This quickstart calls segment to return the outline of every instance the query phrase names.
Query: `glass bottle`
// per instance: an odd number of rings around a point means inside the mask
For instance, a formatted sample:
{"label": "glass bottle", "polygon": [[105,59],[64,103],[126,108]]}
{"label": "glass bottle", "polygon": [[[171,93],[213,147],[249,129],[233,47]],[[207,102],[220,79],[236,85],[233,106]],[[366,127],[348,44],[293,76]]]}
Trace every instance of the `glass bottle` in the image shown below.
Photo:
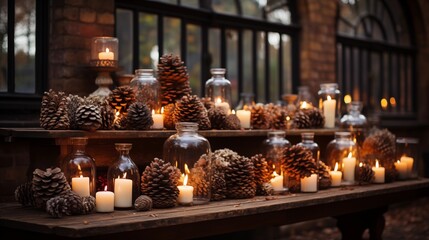
{"label": "glass bottle", "polygon": [[318,91],[319,101],[319,109],[323,112],[325,119],[325,128],[334,128],[339,120],[340,114],[340,92],[338,88],[338,83],[325,83],[320,85],[320,90]]}
{"label": "glass bottle", "polygon": [[276,194],[281,194],[287,191],[288,182],[288,178],[282,170],[282,166],[281,162],[283,149],[291,146],[290,142],[285,138],[286,133],[283,131],[273,131],[267,133],[267,138],[263,142],[263,154],[267,161],[269,166],[272,166],[272,170],[273,172],[272,176],[271,183]]}
{"label": "glass bottle", "polygon": [[362,106],[362,102],[358,101],[354,101],[349,104],[348,105],[348,113],[343,116],[340,121],[341,125],[341,128],[348,130],[352,133],[352,137],[356,142],[361,147],[365,138],[365,134],[367,126],[367,121],[366,117],[362,114],[361,115]]}
{"label": "glass bottle", "polygon": [[418,178],[418,165],[420,161],[419,156],[419,140],[416,138],[400,137],[402,138],[397,138],[396,143],[396,155],[397,161],[395,164],[396,171],[398,172],[399,179],[403,180],[406,179],[413,179]]}
{"label": "glass bottle", "polygon": [[250,129],[252,128],[251,121],[251,108],[255,105],[254,98],[254,94],[252,93],[241,93],[240,96],[240,100],[235,109],[236,110],[236,114],[240,121],[241,127],[242,128],[246,129]]}
{"label": "glass bottle", "polygon": [[107,176],[108,190],[115,192],[115,197],[114,204],[116,209],[127,209],[132,208],[135,200],[140,194],[140,177],[139,170],[137,166],[130,157],[129,153],[132,147],[132,143],[115,143],[115,147],[118,152],[118,157],[116,161],[108,168]]}
{"label": "glass bottle", "polygon": [[160,86],[158,81],[153,75],[153,69],[136,69],[135,72],[135,77],[131,81],[129,85],[133,90],[137,101],[145,103],[151,110],[157,111],[159,107],[159,92]]}
{"label": "glass bottle", "polygon": [[82,197],[91,195],[95,197],[96,187],[96,167],[94,158],[86,153],[86,146],[88,142],[88,138],[84,137],[73,137],[69,139],[72,146],[72,151],[64,158],[63,163],[62,162],[65,175],[69,183],[71,184],[72,190]]}
{"label": "glass bottle", "polygon": [[[301,133],[301,138],[302,138],[301,142],[296,145],[298,145],[302,146],[310,150],[311,151],[316,165],[316,169],[317,169],[320,156],[320,149],[317,143],[314,142],[314,134],[313,132],[309,132],[307,133]],[[301,192],[317,192],[318,190],[318,183],[319,177],[317,171],[316,173],[312,173],[310,177],[305,178],[305,180],[301,179]],[[305,184],[303,183],[306,182]]]}
{"label": "glass bottle", "polygon": [[[169,162],[180,169],[181,173],[181,178],[179,182],[179,194],[178,203],[182,205],[195,205],[208,203],[211,197],[210,170],[211,160],[210,162],[211,149],[209,141],[198,133],[198,123],[192,122],[177,122],[176,127],[177,133],[172,135],[164,142],[163,149],[163,157],[164,161]],[[186,193],[185,189],[190,187],[193,191]],[[190,194],[187,199],[184,194]]]}
{"label": "glass bottle", "polygon": [[310,109],[314,107],[316,102],[313,96],[310,91],[309,87],[307,86],[300,86],[299,85],[298,90],[297,109]]}
{"label": "glass bottle", "polygon": [[228,114],[231,109],[232,104],[231,85],[229,80],[225,78],[226,68],[212,68],[210,71],[213,77],[206,81],[205,88],[205,94],[206,98],[211,99],[209,100],[215,103],[215,107],[224,109]]}
{"label": "glass bottle", "polygon": [[332,170],[336,169],[342,173],[342,185],[351,185],[355,183],[355,170],[359,163],[358,158],[358,149],[355,142],[352,139],[350,132],[335,132],[335,139],[328,143],[326,150],[326,155],[325,160],[328,167]]}

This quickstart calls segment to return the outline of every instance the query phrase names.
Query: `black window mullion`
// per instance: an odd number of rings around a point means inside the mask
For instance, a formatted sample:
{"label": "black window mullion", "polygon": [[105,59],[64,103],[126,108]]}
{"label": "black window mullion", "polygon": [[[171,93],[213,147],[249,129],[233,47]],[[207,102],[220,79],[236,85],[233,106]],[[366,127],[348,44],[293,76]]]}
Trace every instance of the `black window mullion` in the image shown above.
{"label": "black window mullion", "polygon": [[359,48],[358,49],[358,62],[359,68],[358,72],[359,86],[358,85],[359,100],[365,105],[363,97],[364,83],[366,80],[365,78],[364,80],[363,57],[363,52],[362,54],[363,49]]}
{"label": "black window mullion", "polygon": [[342,64],[342,87],[345,91],[346,89],[346,77],[347,79],[346,72],[347,72],[346,69],[346,59],[345,61],[346,53],[345,55],[346,49],[346,45],[344,44],[340,44],[342,45],[341,49],[342,53],[341,51],[342,61],[343,61]]}
{"label": "black window mullion", "polygon": [[379,98],[381,98],[377,100],[379,100],[385,97],[383,95],[384,75],[384,71],[383,67],[384,65],[384,61],[383,52],[377,52],[377,53],[379,57],[379,73],[380,75],[378,83],[378,90]]}
{"label": "black window mullion", "polygon": [[[298,39],[297,34],[294,34],[290,37],[292,37],[292,44],[291,50],[292,57],[291,55],[292,63],[292,89],[296,89],[300,84],[300,60],[299,62],[300,56],[300,48]],[[296,1],[291,1],[294,2]]]}
{"label": "black window mullion", "polygon": [[165,17],[161,14],[158,15],[158,19],[157,30],[158,30],[157,35],[158,48],[159,56],[161,57],[163,55],[164,49],[163,36],[164,26],[163,22],[164,18]]}
{"label": "black window mullion", "polygon": [[205,96],[205,81],[210,78],[209,77],[209,69],[211,57],[209,53],[208,47],[209,49],[208,37],[209,31],[207,26],[203,25],[201,26],[202,42],[202,47],[201,52],[202,50],[201,59],[201,63],[202,61],[201,68],[201,74],[202,84],[200,84],[200,88],[201,90],[202,96]]}
{"label": "black window mullion", "polygon": [[265,37],[264,41],[265,47],[265,80],[265,102],[269,102],[270,95],[269,92],[270,94],[269,88],[270,90],[270,70],[269,51],[269,43],[268,39],[269,35],[269,32],[265,32]]}
{"label": "black window mullion", "polygon": [[258,66],[257,43],[257,32],[258,31],[254,30],[252,32],[252,79],[253,77],[252,81],[254,96],[255,99],[258,99],[258,89],[257,85],[258,77]]}
{"label": "black window mullion", "polygon": [[14,35],[15,29],[15,1],[13,0],[9,0],[8,3],[8,34],[8,68],[7,80],[8,84],[8,93],[14,93],[15,91],[15,49],[14,45],[15,39],[15,33]]}
{"label": "black window mullion", "polygon": [[278,66],[279,73],[278,71],[279,77],[279,84],[278,95],[278,99],[281,99],[284,86],[283,81],[283,67],[284,69],[283,62],[283,41],[282,34],[279,33],[279,41],[278,58],[279,58],[278,62],[279,68]]}
{"label": "black window mullion", "polygon": [[238,92],[239,94],[243,92],[243,40],[243,33],[242,29],[239,29],[237,30],[238,34],[238,58],[237,67],[238,67],[237,71],[238,77]]}
{"label": "black window mullion", "polygon": [[348,82],[347,89],[346,91],[352,94],[350,95],[353,96],[354,78],[354,71],[355,73],[354,64],[354,49],[355,48],[351,47],[349,49],[349,57],[350,61],[349,66],[350,78]]}
{"label": "black window mullion", "polygon": [[187,22],[185,19],[181,19],[181,36],[180,44],[181,58],[182,60],[186,65],[187,61]]}
{"label": "black window mullion", "polygon": [[221,30],[221,66],[222,68],[226,68],[226,63],[227,65],[226,59],[227,55],[226,53],[227,49],[226,38],[226,31],[224,27],[222,27]]}
{"label": "black window mullion", "polygon": [[140,56],[139,52],[140,52],[139,36],[140,36],[139,16],[140,14],[138,11],[134,10],[133,13],[133,54],[132,59],[133,69],[137,69],[140,68],[140,65],[138,56]]}
{"label": "black window mullion", "polygon": [[394,94],[394,86],[395,82],[393,78],[392,69],[392,53],[390,52],[388,52],[388,68],[387,70],[388,78],[391,82],[391,84],[389,84],[386,80],[388,88],[388,93],[390,97],[395,97],[395,101],[396,100],[396,96]]}

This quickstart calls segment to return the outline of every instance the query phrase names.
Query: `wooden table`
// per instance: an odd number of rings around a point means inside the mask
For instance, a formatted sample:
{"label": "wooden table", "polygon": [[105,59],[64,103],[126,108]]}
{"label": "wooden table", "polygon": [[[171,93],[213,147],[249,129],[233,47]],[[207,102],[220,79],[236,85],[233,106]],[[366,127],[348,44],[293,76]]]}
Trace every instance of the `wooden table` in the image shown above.
{"label": "wooden table", "polygon": [[[352,233],[351,238],[359,239],[358,233],[353,233],[357,228],[356,224],[351,232],[341,226],[341,222],[350,224],[356,216],[360,216],[359,222],[371,222],[374,218],[384,220],[383,214],[390,204],[416,199],[422,197],[429,196],[429,179],[415,179],[417,180],[399,181],[392,183],[334,188],[313,193],[301,193],[282,196],[257,197],[250,199],[216,201],[205,205],[186,207],[178,207],[167,209],[158,209],[145,212],[137,212],[133,210],[120,211],[104,214],[96,213],[87,215],[71,216],[66,216],[60,219],[51,218],[47,213],[39,210],[24,208],[16,203],[6,203],[0,204],[0,231],[14,236],[14,240],[20,237],[29,237],[34,238],[40,235],[47,239],[65,239],[72,238],[99,239],[117,239],[121,238],[136,239],[181,239],[203,237],[264,227],[282,225],[330,216],[337,217],[340,229],[344,233]],[[377,226],[378,231],[382,231],[382,226]]]}

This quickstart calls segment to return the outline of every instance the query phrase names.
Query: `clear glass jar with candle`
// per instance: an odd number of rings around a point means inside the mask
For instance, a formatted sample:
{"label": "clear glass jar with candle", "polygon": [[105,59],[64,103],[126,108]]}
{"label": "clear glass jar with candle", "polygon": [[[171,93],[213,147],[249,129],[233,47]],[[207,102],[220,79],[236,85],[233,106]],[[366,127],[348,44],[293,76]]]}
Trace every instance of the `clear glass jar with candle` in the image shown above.
{"label": "clear glass jar with candle", "polygon": [[95,196],[96,188],[96,167],[94,158],[86,153],[86,146],[88,142],[88,138],[84,137],[74,137],[70,139],[70,143],[72,147],[72,151],[63,159],[62,164],[62,168],[69,183],[71,184],[72,190],[81,196],[88,196],[90,195]]}
{"label": "clear glass jar with candle", "polygon": [[154,77],[153,73],[153,69],[136,69],[135,72],[135,77],[131,81],[129,85],[133,90],[137,101],[144,103],[152,110],[158,111],[159,105],[159,92],[160,86],[158,80]]}
{"label": "clear glass jar with candle", "polygon": [[[314,133],[312,132],[308,132],[306,133],[301,133],[301,138],[302,138],[301,142],[297,143],[297,145],[303,146],[311,151],[316,164],[316,169],[318,166],[318,164],[320,156],[320,149],[318,145],[314,140]],[[310,180],[315,177],[316,179],[316,184],[315,186],[311,186],[312,184],[308,184],[306,185],[308,186],[303,188],[302,182],[301,185],[301,191],[304,192],[308,191],[309,192],[317,192],[318,190],[318,183],[319,177],[317,173],[313,173],[307,181]]]}
{"label": "clear glass jar with candle", "polygon": [[316,101],[312,94],[311,94],[310,90],[308,86],[300,86],[299,85],[298,90],[297,109],[310,109],[314,107],[316,103]]}
{"label": "clear glass jar with candle", "polygon": [[318,91],[319,101],[319,109],[323,112],[325,119],[325,128],[335,128],[337,124],[337,120],[339,123],[340,111],[340,91],[337,83],[325,83],[320,85],[320,90]]}
{"label": "clear glass jar with candle", "polygon": [[353,140],[355,140],[358,145],[358,146],[362,146],[364,139],[365,141],[366,130],[368,126],[367,122],[367,118],[362,114],[361,115],[362,106],[362,102],[358,101],[353,101],[347,105],[348,111],[348,113],[343,116],[340,121],[341,123],[341,128],[345,129],[351,132]]}
{"label": "clear glass jar with candle", "polygon": [[288,178],[282,170],[281,162],[283,150],[287,147],[291,146],[290,142],[285,138],[286,134],[285,131],[271,131],[273,132],[268,132],[267,137],[263,142],[263,154],[267,161],[269,166],[272,166],[272,171],[273,171],[272,175],[271,184],[274,190],[275,194],[281,194],[287,191],[288,182]]}
{"label": "clear glass jar with candle", "polygon": [[328,143],[326,149],[326,153],[325,162],[329,168],[334,171],[336,163],[338,166],[338,171],[342,171],[342,185],[350,185],[355,184],[355,170],[359,163],[358,158],[358,149],[356,143],[352,139],[351,132],[335,132],[335,139]]}
{"label": "clear glass jar with candle", "polygon": [[[163,149],[163,157],[164,161],[169,162],[180,169],[181,173],[181,178],[179,182],[179,196],[178,203],[182,205],[195,205],[209,203],[211,195],[210,172],[211,168],[210,163],[211,149],[209,141],[198,133],[198,124],[194,122],[177,122],[176,127],[177,133],[172,135],[164,142]],[[190,187],[192,189],[188,191]]]}
{"label": "clear glass jar with candle", "polygon": [[254,98],[254,94],[252,93],[241,93],[240,96],[240,100],[235,109],[236,110],[236,114],[240,121],[241,127],[241,128],[246,129],[250,129],[252,128],[251,121],[251,108],[255,105]]}
{"label": "clear glass jar with candle", "polygon": [[137,166],[130,157],[129,153],[132,148],[132,143],[115,143],[115,147],[118,153],[117,160],[108,168],[107,177],[108,190],[113,191],[115,195],[115,209],[128,209],[132,208],[135,200],[140,194],[140,175],[139,170]]}
{"label": "clear glass jar with candle", "polygon": [[[413,179],[418,178],[419,174],[419,161],[420,161],[419,157],[420,153],[419,146],[419,140],[416,138],[401,137],[396,139],[396,155],[397,161],[395,167],[398,173],[399,179]],[[402,163],[402,164],[406,165],[406,170],[400,168],[398,162]]]}
{"label": "clear glass jar with candle", "polygon": [[225,78],[226,68],[212,68],[210,71],[212,75],[210,79],[206,81],[205,86],[205,97],[209,99],[214,103],[215,107],[224,109],[228,114],[231,109],[232,104],[231,85],[229,80]]}
{"label": "clear glass jar with candle", "polygon": [[94,37],[91,42],[91,46],[90,65],[94,67],[118,67],[118,39],[114,37]]}

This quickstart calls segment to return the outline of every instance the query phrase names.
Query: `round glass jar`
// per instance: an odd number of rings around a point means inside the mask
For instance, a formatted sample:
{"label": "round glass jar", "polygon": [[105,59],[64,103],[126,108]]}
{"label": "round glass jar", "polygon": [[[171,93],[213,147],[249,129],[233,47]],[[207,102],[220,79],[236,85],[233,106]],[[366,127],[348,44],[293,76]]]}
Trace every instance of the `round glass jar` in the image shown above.
{"label": "round glass jar", "polygon": [[[209,141],[198,133],[198,124],[193,122],[177,122],[176,127],[177,133],[172,135],[164,142],[163,149],[163,157],[164,161],[169,162],[180,169],[181,174],[181,178],[179,181],[179,196],[178,203],[182,205],[195,205],[208,203],[210,201],[211,193],[211,187],[210,180],[211,176],[210,172],[211,168],[210,163],[211,149]],[[189,194],[191,197],[185,198],[184,194]],[[187,191],[185,190],[191,188],[192,191]],[[190,201],[185,201],[185,199],[190,199]]]}
{"label": "round glass jar", "polygon": [[[297,145],[303,146],[311,151],[316,165],[317,170],[318,166],[320,155],[320,149],[317,143],[314,142],[314,134],[313,132],[309,132],[307,133],[301,133],[301,136],[302,140]],[[316,173],[312,173],[311,176],[304,179],[301,179],[301,192],[317,192],[318,190],[318,183],[319,177],[317,171]]]}
{"label": "round glass jar", "polygon": [[307,86],[300,86],[299,85],[298,90],[297,109],[311,109],[316,105],[314,105],[316,102],[313,96],[310,91],[309,87]]}
{"label": "round glass jar", "polygon": [[215,107],[221,108],[228,114],[231,109],[232,103],[231,84],[229,80],[225,78],[226,68],[212,68],[210,71],[212,75],[210,79],[206,81],[205,86],[205,97],[209,99],[214,103]]}
{"label": "round glass jar", "polygon": [[90,66],[97,67],[118,67],[118,39],[114,37],[94,37],[91,42]]}
{"label": "round glass jar", "polygon": [[337,124],[337,120],[339,123],[340,111],[340,92],[338,88],[338,83],[326,83],[320,85],[320,90],[318,91],[319,101],[319,109],[323,112],[325,119],[325,128],[335,128]]}
{"label": "round glass jar", "polygon": [[133,90],[137,101],[144,103],[152,110],[158,111],[159,105],[159,92],[160,86],[158,80],[154,77],[153,73],[153,69],[136,69],[135,72],[135,77],[131,81],[129,85]]}
{"label": "round glass jar", "polygon": [[364,139],[365,141],[365,136],[367,125],[367,121],[366,117],[362,114],[361,115],[362,106],[362,102],[358,101],[354,101],[347,105],[348,111],[348,113],[343,116],[340,121],[341,125],[340,125],[342,129],[346,129],[352,133],[352,139],[359,145],[357,146],[362,146]]}

